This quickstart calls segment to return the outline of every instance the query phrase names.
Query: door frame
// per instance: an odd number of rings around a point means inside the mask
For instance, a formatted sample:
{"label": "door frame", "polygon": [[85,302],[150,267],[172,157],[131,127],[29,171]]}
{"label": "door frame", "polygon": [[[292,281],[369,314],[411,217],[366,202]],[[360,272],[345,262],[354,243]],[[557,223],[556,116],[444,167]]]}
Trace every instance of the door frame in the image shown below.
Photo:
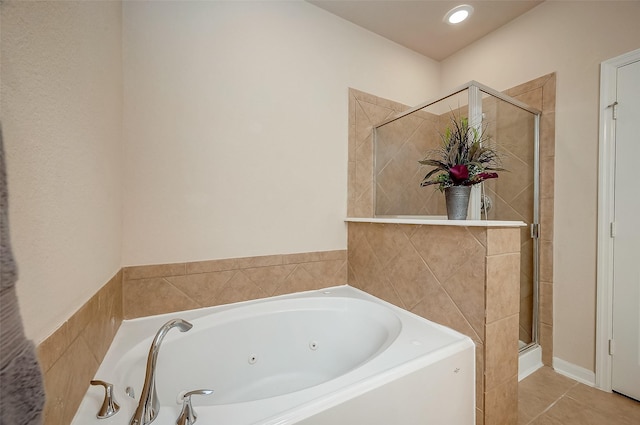
{"label": "door frame", "polygon": [[613,117],[613,105],[616,100],[617,72],[618,68],[640,60],[640,48],[600,63],[600,92],[598,192],[597,268],[596,345],[595,383],[597,388],[612,392],[612,361],[609,351],[609,342],[612,338],[613,322],[613,241],[611,224],[614,218],[615,160],[615,123]]}

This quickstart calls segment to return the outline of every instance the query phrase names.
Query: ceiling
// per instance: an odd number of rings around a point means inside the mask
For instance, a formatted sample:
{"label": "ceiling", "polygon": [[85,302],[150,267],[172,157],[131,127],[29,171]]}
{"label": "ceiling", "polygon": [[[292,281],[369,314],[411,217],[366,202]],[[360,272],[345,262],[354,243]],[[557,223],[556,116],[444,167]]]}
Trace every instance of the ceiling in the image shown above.
{"label": "ceiling", "polygon": [[[542,0],[463,0],[457,1],[439,0],[306,0],[316,6],[397,43],[435,60],[440,61],[521,15],[544,1]],[[473,5],[474,12],[468,20],[455,26],[445,23],[443,19],[448,10],[461,4]]]}

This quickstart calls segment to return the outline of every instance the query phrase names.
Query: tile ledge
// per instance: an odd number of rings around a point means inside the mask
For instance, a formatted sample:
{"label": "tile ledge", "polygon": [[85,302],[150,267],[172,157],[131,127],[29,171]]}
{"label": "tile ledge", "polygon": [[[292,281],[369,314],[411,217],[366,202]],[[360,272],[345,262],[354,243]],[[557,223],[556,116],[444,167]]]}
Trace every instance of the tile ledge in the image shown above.
{"label": "tile ledge", "polygon": [[486,220],[449,220],[445,218],[424,216],[388,216],[384,217],[349,217],[345,218],[345,222],[369,223],[388,224],[401,224],[424,225],[447,226],[472,227],[526,227],[525,223],[521,221],[508,221]]}

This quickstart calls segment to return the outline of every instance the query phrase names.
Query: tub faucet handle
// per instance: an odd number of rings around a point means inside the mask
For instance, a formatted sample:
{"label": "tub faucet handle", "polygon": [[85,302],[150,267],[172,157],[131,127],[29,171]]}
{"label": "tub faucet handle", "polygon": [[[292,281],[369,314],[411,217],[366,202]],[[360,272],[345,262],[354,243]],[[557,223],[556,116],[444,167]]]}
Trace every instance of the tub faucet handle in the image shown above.
{"label": "tub faucet handle", "polygon": [[99,385],[104,387],[105,391],[105,395],[102,406],[97,414],[97,418],[102,419],[108,418],[116,414],[120,408],[118,404],[115,400],[113,392],[113,384],[104,381],[98,380],[93,380],[89,382],[92,385]]}
{"label": "tub faucet handle", "polygon": [[196,390],[185,393],[182,397],[183,404],[182,406],[182,410],[176,422],[177,425],[192,425],[197,421],[197,416],[193,408],[191,400],[191,395],[208,395],[213,393],[213,390],[203,389],[199,389],[201,390]]}

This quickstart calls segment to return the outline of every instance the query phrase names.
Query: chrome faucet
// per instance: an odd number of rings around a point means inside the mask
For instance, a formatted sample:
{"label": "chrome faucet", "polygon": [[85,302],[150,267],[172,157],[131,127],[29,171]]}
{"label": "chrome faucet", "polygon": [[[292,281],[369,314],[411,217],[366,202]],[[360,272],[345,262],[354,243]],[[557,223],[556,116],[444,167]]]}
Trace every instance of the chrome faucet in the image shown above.
{"label": "chrome faucet", "polygon": [[132,418],[129,425],[149,425],[157,416],[160,409],[160,404],[156,390],[155,378],[157,358],[162,340],[171,328],[178,327],[181,332],[189,331],[192,327],[192,324],[182,319],[173,319],[164,324],[158,331],[151,345],[148,356],[146,368],[145,381],[140,396],[140,401]]}

